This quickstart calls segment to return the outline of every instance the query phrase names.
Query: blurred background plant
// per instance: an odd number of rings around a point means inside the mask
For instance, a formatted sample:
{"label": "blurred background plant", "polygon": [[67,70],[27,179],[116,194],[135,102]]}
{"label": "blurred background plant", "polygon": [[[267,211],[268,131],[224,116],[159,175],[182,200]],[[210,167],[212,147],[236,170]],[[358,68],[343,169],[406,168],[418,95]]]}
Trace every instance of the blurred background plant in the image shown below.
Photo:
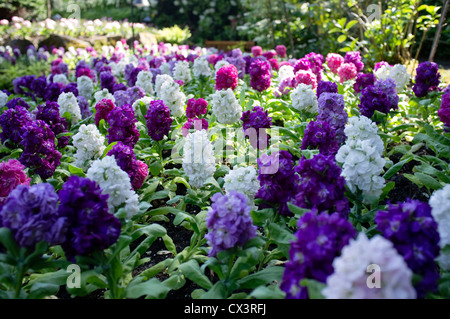
{"label": "blurred background plant", "polygon": [[[272,49],[279,44],[284,44],[288,49],[288,54],[293,57],[300,57],[310,52],[319,52],[324,56],[331,51],[343,54],[348,51],[360,50],[369,69],[377,62],[383,60],[392,64],[399,63],[405,64],[412,59],[428,59],[444,4],[446,0],[394,0],[390,1],[364,0],[328,0],[324,1],[312,0],[307,2],[298,0],[230,0],[224,1],[212,0],[149,0],[146,8],[134,8],[134,21],[154,31],[162,41],[195,45],[203,45],[207,40],[224,41],[253,41],[265,49]],[[12,16],[16,15],[28,21],[43,21],[47,16],[57,21],[59,17],[70,18],[73,13],[69,8],[72,3],[78,5],[80,18],[87,21],[121,21],[120,29],[131,20],[131,0],[87,0],[83,1],[63,0],[9,0],[0,4],[0,19],[5,18],[10,21]],[[435,59],[450,61],[450,29],[446,18],[443,23]],[[31,32],[23,25],[19,33]],[[100,32],[105,27],[101,26],[94,32]]]}

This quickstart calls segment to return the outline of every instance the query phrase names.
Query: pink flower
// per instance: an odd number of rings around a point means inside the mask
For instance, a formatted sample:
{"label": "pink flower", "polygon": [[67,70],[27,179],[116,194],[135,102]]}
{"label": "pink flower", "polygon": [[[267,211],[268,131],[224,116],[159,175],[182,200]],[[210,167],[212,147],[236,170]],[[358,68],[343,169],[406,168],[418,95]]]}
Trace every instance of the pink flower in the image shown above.
{"label": "pink flower", "polygon": [[193,118],[189,118],[186,123],[185,123],[181,129],[183,136],[185,137],[189,134],[189,130],[194,128],[199,131],[203,129],[206,130],[208,129],[209,125],[209,124],[205,119]]}
{"label": "pink flower", "polygon": [[341,56],[341,55],[334,53],[329,53],[328,55],[327,53],[326,61],[328,66],[333,73],[337,74],[338,70],[338,69],[344,61],[344,57]]}
{"label": "pink flower", "polygon": [[340,78],[340,83],[342,83],[345,81],[353,79],[356,77],[358,72],[356,66],[352,63],[342,63],[340,67],[339,67],[337,71]]}
{"label": "pink flower", "polygon": [[15,189],[19,185],[30,185],[31,178],[28,177],[24,171],[25,166],[21,164],[17,159],[11,159],[6,162],[0,162],[0,204],[3,204],[6,199],[11,191]]}
{"label": "pink flower", "polygon": [[0,20],[0,25],[8,25],[9,23],[9,21],[5,19],[1,19],[3,20]]}
{"label": "pink flower", "polygon": [[256,56],[262,55],[263,51],[261,47],[259,46],[254,46],[251,48],[251,52],[253,56],[254,57],[258,57]]}
{"label": "pink flower", "polygon": [[310,71],[302,70],[300,70],[295,73],[295,78],[296,86],[301,83],[312,86],[312,89],[315,89],[317,86],[317,78],[315,74]]}
{"label": "pink flower", "polygon": [[229,65],[222,66],[218,71],[216,75],[216,78],[215,89],[219,91],[223,89],[227,89],[230,88],[233,90],[237,87],[238,83],[238,71],[236,67],[232,64],[227,64]]}
{"label": "pink flower", "polygon": [[286,47],[283,45],[277,45],[276,47],[276,51],[277,55],[281,58],[285,58],[286,56]]}
{"label": "pink flower", "polygon": [[276,70],[280,69],[279,68],[278,60],[275,58],[271,58],[273,59],[269,59],[269,63],[271,64],[272,69]]}
{"label": "pink flower", "polygon": [[138,169],[132,181],[132,186],[134,190],[137,190],[141,188],[145,180],[148,175],[149,171],[148,170],[148,166],[143,162],[139,160],[137,162],[139,168]]}

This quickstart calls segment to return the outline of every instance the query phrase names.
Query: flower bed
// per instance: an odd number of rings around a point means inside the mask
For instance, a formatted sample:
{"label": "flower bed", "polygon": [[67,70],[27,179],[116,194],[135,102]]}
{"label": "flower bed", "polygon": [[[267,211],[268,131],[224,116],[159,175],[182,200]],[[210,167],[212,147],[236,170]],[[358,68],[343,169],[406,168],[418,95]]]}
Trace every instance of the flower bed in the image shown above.
{"label": "flower bed", "polygon": [[48,63],[47,73],[21,76],[12,80],[13,90],[0,92],[1,159],[0,168],[0,269],[5,275],[0,283],[0,298],[143,298],[169,299],[230,298],[448,298],[449,265],[447,223],[449,219],[450,93],[433,62],[420,63],[413,78],[403,66],[379,61],[372,71],[356,52],[323,55],[313,52],[299,58],[287,58],[284,45],[265,51],[255,45],[249,53],[164,44],[135,47],[134,53],[123,40],[114,46],[104,46],[101,52],[94,49],[28,49],[25,55],[6,46],[1,53],[2,65],[23,61]]}

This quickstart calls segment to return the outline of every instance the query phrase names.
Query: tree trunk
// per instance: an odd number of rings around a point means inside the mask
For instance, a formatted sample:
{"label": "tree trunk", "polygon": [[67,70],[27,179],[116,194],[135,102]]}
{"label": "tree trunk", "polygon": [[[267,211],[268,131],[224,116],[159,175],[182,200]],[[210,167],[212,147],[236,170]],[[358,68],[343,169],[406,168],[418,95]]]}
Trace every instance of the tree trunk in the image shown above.
{"label": "tree trunk", "polygon": [[47,0],[46,2],[47,6],[47,18],[50,19],[51,19],[51,0]]}
{"label": "tree trunk", "polygon": [[441,17],[437,28],[432,47],[429,58],[429,61],[433,61],[435,55],[439,40],[441,31],[444,24],[449,4],[449,0],[444,0],[444,2],[441,13]]}

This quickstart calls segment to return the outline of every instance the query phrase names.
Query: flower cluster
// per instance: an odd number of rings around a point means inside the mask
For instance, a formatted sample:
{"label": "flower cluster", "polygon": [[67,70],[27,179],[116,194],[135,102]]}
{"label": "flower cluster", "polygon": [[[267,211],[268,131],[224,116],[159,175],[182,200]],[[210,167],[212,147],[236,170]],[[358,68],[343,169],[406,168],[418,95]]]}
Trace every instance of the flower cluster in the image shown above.
{"label": "flower cluster", "polygon": [[341,175],[341,169],[337,164],[333,156],[327,156],[322,154],[318,154],[309,160],[303,157],[299,160],[299,164],[295,168],[295,172],[299,174],[300,178],[294,203],[298,206],[304,208],[315,208],[322,212],[327,211],[330,213],[338,212],[343,218],[348,218],[349,208],[349,202],[345,195],[346,187],[345,179]]}
{"label": "flower cluster", "polygon": [[231,170],[224,177],[224,189],[226,193],[228,193],[233,190],[243,194],[247,197],[249,205],[253,204],[256,193],[260,187],[260,183],[258,179],[258,175],[256,169],[252,166],[238,167],[236,166]]}
{"label": "flower cluster", "polygon": [[132,187],[128,174],[120,168],[114,156],[106,156],[101,159],[95,160],[87,171],[86,176],[93,181],[97,182],[102,190],[102,194],[108,194],[108,204],[110,213],[115,213],[118,208],[124,206],[128,218],[130,218],[139,212],[138,202],[139,202],[138,196]]}
{"label": "flower cluster", "polygon": [[213,147],[206,130],[196,130],[195,132],[187,134],[184,144],[182,166],[184,171],[189,179],[189,183],[191,186],[199,188],[203,186],[208,178],[213,177],[216,170],[215,160],[213,151]]}
{"label": "flower cluster", "polygon": [[202,98],[201,98],[196,99],[192,98],[188,100],[186,108],[186,115],[188,118],[192,118],[204,115],[207,113],[208,109],[208,102]]}
{"label": "flower cluster", "polygon": [[384,80],[388,78],[392,78],[395,82],[397,91],[400,92],[404,90],[406,86],[409,82],[412,76],[408,72],[406,66],[399,64],[395,64],[394,66],[388,65],[383,65],[378,68],[374,73],[378,80]]}
{"label": "flower cluster", "polygon": [[289,261],[286,263],[280,288],[286,292],[286,298],[291,299],[307,299],[309,296],[307,287],[299,285],[302,279],[313,279],[325,283],[329,275],[334,272],[333,265],[333,260],[340,255],[342,248],[348,244],[351,239],[355,238],[357,233],[349,221],[343,218],[337,213],[330,214],[314,210],[312,212],[308,212],[300,218],[297,224],[298,229],[295,235],[295,240],[291,242],[289,253]]}
{"label": "flower cluster", "polygon": [[97,183],[87,178],[75,176],[71,176],[64,184],[58,194],[60,203],[58,210],[59,216],[65,219],[65,238],[61,245],[65,253],[68,260],[75,260],[75,256],[85,256],[97,250],[102,250],[107,248],[116,242],[121,232],[121,222],[114,215],[109,213],[108,208],[108,195],[102,193],[102,190]]}
{"label": "flower cluster", "polygon": [[441,122],[443,122],[445,132],[449,132],[450,130],[450,90],[447,90],[441,97],[441,104],[440,108],[437,113]]}
{"label": "flower cluster", "polygon": [[318,149],[321,154],[328,155],[335,155],[339,149],[339,145],[336,138],[336,134],[334,129],[329,123],[325,121],[318,120],[316,121],[310,121],[305,129],[304,134],[302,141],[301,148],[302,150],[313,149]]}
{"label": "flower cluster", "polygon": [[353,88],[356,93],[359,93],[364,89],[369,86],[374,85],[377,79],[375,75],[372,73],[368,73],[366,74],[361,72],[357,74]]}
{"label": "flower cluster", "polygon": [[115,141],[121,141],[125,144],[131,147],[135,145],[139,139],[140,134],[136,126],[137,119],[136,121],[134,110],[130,104],[124,104],[126,105],[116,107],[111,110],[108,116],[107,121],[109,125],[108,134],[107,136],[109,144]]}
{"label": "flower cluster", "polygon": [[343,95],[337,93],[333,93],[324,92],[318,99],[318,113],[317,120],[327,122],[335,130],[336,140],[339,144],[344,142],[346,137],[344,132],[345,126],[348,120],[348,115],[345,109],[345,104]]}
{"label": "flower cluster", "polygon": [[31,122],[26,126],[22,135],[22,139],[20,143],[23,147],[23,152],[18,160],[27,167],[32,169],[43,179],[50,178],[54,174],[56,167],[60,165],[60,161],[62,156],[60,152],[56,149],[55,140],[55,135],[49,126],[43,120],[36,120]]}
{"label": "flower cluster", "polygon": [[431,213],[431,208],[428,203],[424,203],[417,200],[409,199],[402,203],[389,205],[386,211],[379,211],[375,217],[375,221],[377,228],[383,236],[391,241],[398,252],[405,260],[405,261],[414,274],[421,276],[421,280],[414,284],[418,298],[423,298],[430,292],[436,292],[437,288],[437,281],[439,278],[439,272],[435,262],[440,250],[439,243],[440,238],[437,228],[437,224]]}
{"label": "flower cluster", "polygon": [[357,67],[352,63],[347,63],[345,62],[341,64],[337,70],[340,79],[340,83],[345,83],[343,82],[347,81],[354,79],[357,76],[358,72]]}
{"label": "flower cluster", "polygon": [[[244,134],[250,138],[250,143],[253,147],[258,149],[261,148],[263,149],[267,148],[269,141],[269,137],[266,133],[266,128],[270,128],[272,124],[271,119],[268,115],[268,111],[264,111],[263,107],[256,106],[250,111],[243,112],[241,119],[243,122],[243,126]],[[266,139],[264,141],[263,139],[265,135]],[[264,134],[260,134],[262,130]]]}
{"label": "flower cluster", "polygon": [[361,55],[359,51],[350,51],[346,53],[344,59],[344,63],[351,63],[355,65],[357,72],[362,72],[364,68],[364,64],[362,61]]}
{"label": "flower cluster", "polygon": [[327,81],[321,81],[317,83],[316,93],[318,100],[322,94],[323,93],[338,93],[338,87],[336,83],[335,82]]}
{"label": "flower cluster", "polygon": [[27,109],[21,106],[17,106],[13,108],[9,108],[0,115],[0,125],[2,129],[0,136],[2,143],[5,143],[8,139],[10,143],[18,145],[22,139],[22,134],[24,133],[26,126],[32,122],[33,120],[30,114]]}
{"label": "flower cluster", "polygon": [[331,71],[332,72],[336,74],[338,73],[338,70],[342,63],[344,63],[344,56],[343,58],[340,54],[334,53],[328,53],[326,57],[326,62]]}
{"label": "flower cluster", "polygon": [[6,199],[13,189],[20,185],[24,185],[29,186],[30,184],[31,178],[29,178],[24,170],[26,168],[18,160],[10,159],[4,162],[0,162],[0,210],[2,205],[3,205]]}
{"label": "flower cluster", "polygon": [[208,232],[205,236],[211,248],[207,255],[211,256],[215,256],[221,251],[229,249],[238,246],[243,246],[249,240],[257,235],[256,228],[250,215],[251,208],[248,205],[246,196],[238,192],[232,190],[228,194],[224,195],[218,193],[214,194],[211,198],[212,203],[206,217],[206,224]]}
{"label": "flower cluster", "polygon": [[363,116],[359,117],[350,117],[347,125],[345,128],[345,133],[347,137],[345,144],[341,146],[336,155],[336,162],[342,163],[343,175],[351,192],[356,192],[357,188],[362,191],[365,201],[371,202],[370,197],[378,198],[381,194],[385,182],[384,178],[380,176],[385,164],[385,160],[383,156],[384,148],[383,142],[378,134],[378,129],[375,123],[366,117]]}
{"label": "flower cluster", "polygon": [[436,190],[433,192],[429,200],[429,204],[432,208],[431,213],[434,219],[438,223],[437,227],[439,234],[440,240],[439,242],[441,250],[439,257],[437,259],[439,266],[444,270],[450,270],[450,253],[443,249],[448,245],[450,245],[450,214],[448,214],[448,208],[450,204],[450,184],[446,184],[442,189]]}
{"label": "flower cluster", "polygon": [[173,76],[174,80],[184,81],[183,82],[183,83],[187,83],[191,81],[192,77],[191,72],[188,61],[177,61],[174,66],[173,72]]}
{"label": "flower cluster", "polygon": [[198,130],[208,130],[209,124],[206,119],[202,118],[203,119],[195,118],[189,118],[186,122],[181,128],[182,133],[185,138],[189,132],[193,129]]}
{"label": "flower cluster", "polygon": [[165,105],[170,108],[171,115],[175,117],[181,117],[184,113],[184,108],[186,96],[180,89],[180,85],[174,81],[173,77],[166,75],[167,76],[159,75],[156,77],[155,90],[158,97],[163,100]]}
{"label": "flower cluster", "polygon": [[416,69],[415,83],[413,87],[413,91],[417,97],[425,97],[429,91],[435,90],[440,83],[440,78],[441,76],[439,72],[439,66],[434,62],[427,61],[420,63]]}
{"label": "flower cluster", "polygon": [[135,85],[135,86],[140,87],[144,90],[145,94],[149,95],[153,95],[154,94],[153,85],[153,75],[151,71],[142,71],[138,73],[137,78]]}
{"label": "flower cluster", "polygon": [[48,183],[40,183],[31,186],[23,185],[17,186],[9,195],[0,211],[0,226],[9,228],[19,246],[32,248],[41,241],[45,241],[51,245],[61,244],[64,239],[64,233],[65,227],[64,218],[59,216],[57,207],[58,201],[58,197],[52,185]]}
{"label": "flower cluster", "polygon": [[147,165],[143,162],[137,160],[135,154],[133,150],[130,146],[126,145],[119,141],[112,148],[107,154],[109,156],[114,156],[119,167],[128,174],[132,186],[134,190],[140,189],[148,174],[148,169]]}
{"label": "flower cluster", "polygon": [[77,89],[79,93],[80,96],[84,96],[86,100],[90,100],[92,96],[94,89],[94,84],[91,78],[87,76],[84,75],[77,78]]}
{"label": "flower cluster", "polygon": [[265,91],[270,87],[271,83],[271,67],[270,63],[266,60],[260,59],[258,58],[253,61],[249,67],[250,83],[251,87],[259,92]]}
{"label": "flower cluster", "polygon": [[299,111],[304,111],[307,113],[313,114],[317,112],[318,108],[318,103],[316,94],[310,85],[305,85],[307,84],[299,83],[295,89],[290,92],[290,96],[292,103],[292,107]]}
{"label": "flower cluster", "polygon": [[74,165],[84,170],[88,168],[90,164],[90,161],[100,158],[105,150],[105,138],[100,132],[94,124],[82,124],[79,128],[78,133],[73,136],[73,145],[76,149],[76,153],[74,155],[75,160]]}
{"label": "flower cluster", "polygon": [[171,113],[169,108],[166,106],[162,100],[155,100],[150,102],[148,110],[145,116],[148,131],[148,135],[155,141],[159,141],[169,134],[173,120],[170,116]]}
{"label": "flower cluster", "polygon": [[195,78],[204,77],[210,77],[212,72],[209,63],[207,59],[203,57],[199,57],[194,60],[192,70]]}
{"label": "flower cluster", "polygon": [[370,118],[372,117],[375,111],[378,111],[385,114],[389,114],[389,111],[398,109],[399,97],[397,93],[395,81],[390,78],[385,79],[387,80],[377,80],[374,85],[371,85],[365,88],[361,91],[360,102],[359,107],[361,115]]}
{"label": "flower cluster", "polygon": [[57,102],[59,106],[60,115],[63,116],[67,111],[70,115],[70,118],[72,125],[75,124],[81,120],[81,111],[76,97],[72,92],[66,93],[64,92],[59,95]]}
{"label": "flower cluster", "polygon": [[317,78],[315,74],[308,70],[300,70],[295,73],[294,78],[296,85],[301,84],[311,85],[312,89],[316,89],[317,85]]}
{"label": "flower cluster", "polygon": [[[56,137],[59,134],[68,132],[68,124],[66,119],[60,116],[59,105],[55,102],[46,101],[47,103],[38,106],[36,114],[36,120],[42,120],[48,124]],[[57,148],[61,149],[67,146],[70,140],[70,136],[61,136],[57,138]]]}
{"label": "flower cluster", "polygon": [[238,83],[238,71],[236,67],[232,64],[229,64],[222,67],[218,70],[216,74],[215,85],[215,89],[218,90],[227,90],[229,87],[232,91],[233,90],[237,87]]}
{"label": "flower cluster", "polygon": [[[257,161],[259,169],[258,172],[258,179],[260,183],[260,187],[255,195],[255,199],[262,199],[269,204],[262,203],[260,207],[272,207],[269,205],[277,205],[279,213],[283,215],[290,215],[292,214],[287,205],[287,203],[293,199],[297,192],[296,186],[298,183],[299,177],[294,170],[294,162],[291,154],[286,151],[282,150],[271,155],[263,154],[261,156]],[[286,187],[286,185],[290,185],[290,187]]]}
{"label": "flower cluster", "polygon": [[229,87],[227,90],[223,90],[217,91],[210,96],[211,98],[212,112],[216,117],[218,121],[223,124],[232,124],[236,122],[241,118],[242,114],[242,107],[239,102],[238,102],[234,93]]}
{"label": "flower cluster", "polygon": [[[348,245],[344,246],[340,256],[336,257],[333,262],[334,273],[327,278],[326,286],[322,291],[323,295],[328,299],[416,299],[416,293],[412,284],[412,272],[408,267],[402,256],[398,253],[391,242],[380,235],[376,235],[368,240],[366,233],[360,232],[356,240],[352,238]],[[367,270],[372,271],[371,265],[378,266],[380,284],[379,288],[368,287],[368,275]]]}

